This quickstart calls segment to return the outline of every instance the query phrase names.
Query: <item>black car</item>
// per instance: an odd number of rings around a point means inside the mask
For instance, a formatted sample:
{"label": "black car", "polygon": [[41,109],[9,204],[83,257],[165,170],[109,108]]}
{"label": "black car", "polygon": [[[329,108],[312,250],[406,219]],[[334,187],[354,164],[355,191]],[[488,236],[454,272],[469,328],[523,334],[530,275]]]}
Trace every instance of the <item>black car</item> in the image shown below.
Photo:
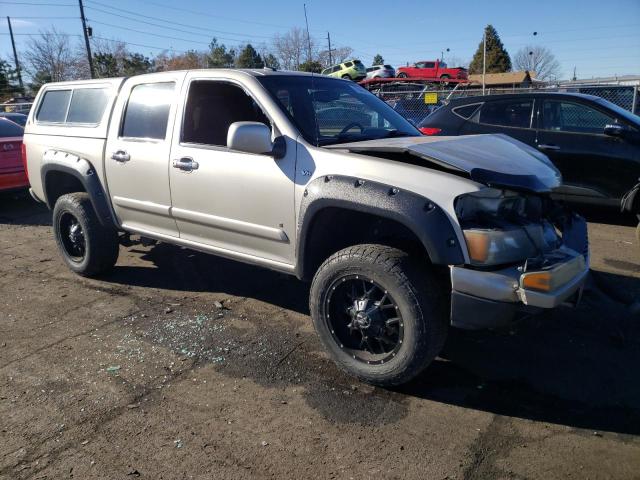
{"label": "black car", "polygon": [[[540,93],[536,92],[469,97],[454,99],[423,120],[419,126],[423,133],[441,135],[460,135],[494,133],[506,134],[544,152],[563,174],[563,185],[556,191],[556,197],[568,201],[619,207],[622,199],[638,182],[640,175],[640,117],[599,97],[575,93]],[[640,214],[640,210],[632,212]]]}

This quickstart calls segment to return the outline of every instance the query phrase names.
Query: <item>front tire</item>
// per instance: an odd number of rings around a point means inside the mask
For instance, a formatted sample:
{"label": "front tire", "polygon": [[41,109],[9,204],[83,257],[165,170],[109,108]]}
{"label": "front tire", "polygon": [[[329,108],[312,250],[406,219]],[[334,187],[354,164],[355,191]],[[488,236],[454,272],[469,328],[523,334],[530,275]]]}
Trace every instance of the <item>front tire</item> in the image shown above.
{"label": "front tire", "polygon": [[340,78],[347,80],[352,80],[351,76],[349,74],[345,74]]}
{"label": "front tire", "polygon": [[347,248],[336,253],[325,261],[314,276],[310,296],[310,309],[317,334],[334,361],[343,370],[365,382],[385,387],[399,385],[410,381],[423,371],[441,351],[445,341],[449,319],[442,287],[425,265],[417,267],[418,262],[401,250],[383,245],[365,244]]}
{"label": "front tire", "polygon": [[77,192],[63,195],[56,201],[53,212],[53,228],[57,244],[64,261],[71,270],[80,275],[89,277],[96,276],[111,270],[117,261],[119,250],[119,244],[117,232],[114,228],[107,227],[101,224],[94,209],[88,194],[83,192]]}

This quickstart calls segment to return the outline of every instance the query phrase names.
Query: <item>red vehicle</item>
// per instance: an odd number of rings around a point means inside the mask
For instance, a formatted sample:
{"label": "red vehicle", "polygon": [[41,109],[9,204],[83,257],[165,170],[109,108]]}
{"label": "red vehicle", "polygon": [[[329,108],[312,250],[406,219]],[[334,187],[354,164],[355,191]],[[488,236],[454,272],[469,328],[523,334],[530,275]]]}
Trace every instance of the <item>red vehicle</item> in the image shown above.
{"label": "red vehicle", "polygon": [[11,121],[0,117],[0,192],[10,190],[25,188],[29,187],[29,183],[23,161],[23,134],[24,130],[21,126]]}
{"label": "red vehicle", "polygon": [[396,68],[396,74],[398,78],[422,78],[446,80],[451,79],[466,80],[468,77],[467,70],[461,67],[449,68],[446,63],[439,60],[433,61],[420,61],[410,66]]}

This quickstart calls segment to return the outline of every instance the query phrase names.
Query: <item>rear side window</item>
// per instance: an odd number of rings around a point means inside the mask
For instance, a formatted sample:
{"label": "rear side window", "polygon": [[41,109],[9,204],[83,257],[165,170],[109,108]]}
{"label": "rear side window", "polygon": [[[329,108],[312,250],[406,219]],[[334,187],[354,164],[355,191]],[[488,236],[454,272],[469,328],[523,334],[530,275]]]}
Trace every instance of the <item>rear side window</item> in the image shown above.
{"label": "rear side window", "polygon": [[343,65],[347,68],[351,67],[353,66],[353,62],[347,62]]}
{"label": "rear side window", "polygon": [[175,86],[175,82],[162,82],[164,83],[143,84],[137,85],[132,89],[125,112],[121,130],[121,137],[157,139],[164,139],[166,135],[169,113]]}
{"label": "rear side window", "polygon": [[106,89],[90,88],[92,89],[74,89],[66,121],[68,123],[79,123],[96,124],[100,122],[106,108],[108,101],[108,97]]}
{"label": "rear side window", "polygon": [[388,69],[392,69],[393,67],[389,65],[384,65],[384,68]]}
{"label": "rear side window", "polygon": [[481,107],[479,122],[486,124],[511,127],[528,128],[530,127],[532,109],[533,105],[533,101],[528,99],[526,100],[517,100],[506,100],[487,102]]}
{"label": "rear side window", "polygon": [[72,90],[50,90],[45,93],[36,117],[37,121],[63,123],[65,119],[71,96]]}
{"label": "rear side window", "polygon": [[465,119],[468,119],[474,115],[480,106],[482,104],[473,104],[471,105],[467,105],[453,108],[452,111],[457,115]]}
{"label": "rear side window", "polygon": [[0,119],[0,138],[13,137],[19,137],[23,136],[24,131],[22,127],[8,120]]}

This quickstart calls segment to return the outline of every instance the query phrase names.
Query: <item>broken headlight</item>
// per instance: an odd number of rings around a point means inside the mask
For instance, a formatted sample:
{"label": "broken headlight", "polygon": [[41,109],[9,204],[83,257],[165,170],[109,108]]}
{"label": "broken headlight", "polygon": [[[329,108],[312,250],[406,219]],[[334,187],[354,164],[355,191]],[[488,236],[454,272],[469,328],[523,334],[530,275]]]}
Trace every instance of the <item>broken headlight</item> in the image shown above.
{"label": "broken headlight", "polygon": [[480,266],[493,266],[513,263],[537,256],[554,249],[560,245],[560,239],[553,225],[543,217],[542,213],[544,208],[543,199],[536,196],[527,196],[513,192],[490,189],[486,189],[481,191],[459,197],[456,202],[456,213],[461,225],[472,264]]}

